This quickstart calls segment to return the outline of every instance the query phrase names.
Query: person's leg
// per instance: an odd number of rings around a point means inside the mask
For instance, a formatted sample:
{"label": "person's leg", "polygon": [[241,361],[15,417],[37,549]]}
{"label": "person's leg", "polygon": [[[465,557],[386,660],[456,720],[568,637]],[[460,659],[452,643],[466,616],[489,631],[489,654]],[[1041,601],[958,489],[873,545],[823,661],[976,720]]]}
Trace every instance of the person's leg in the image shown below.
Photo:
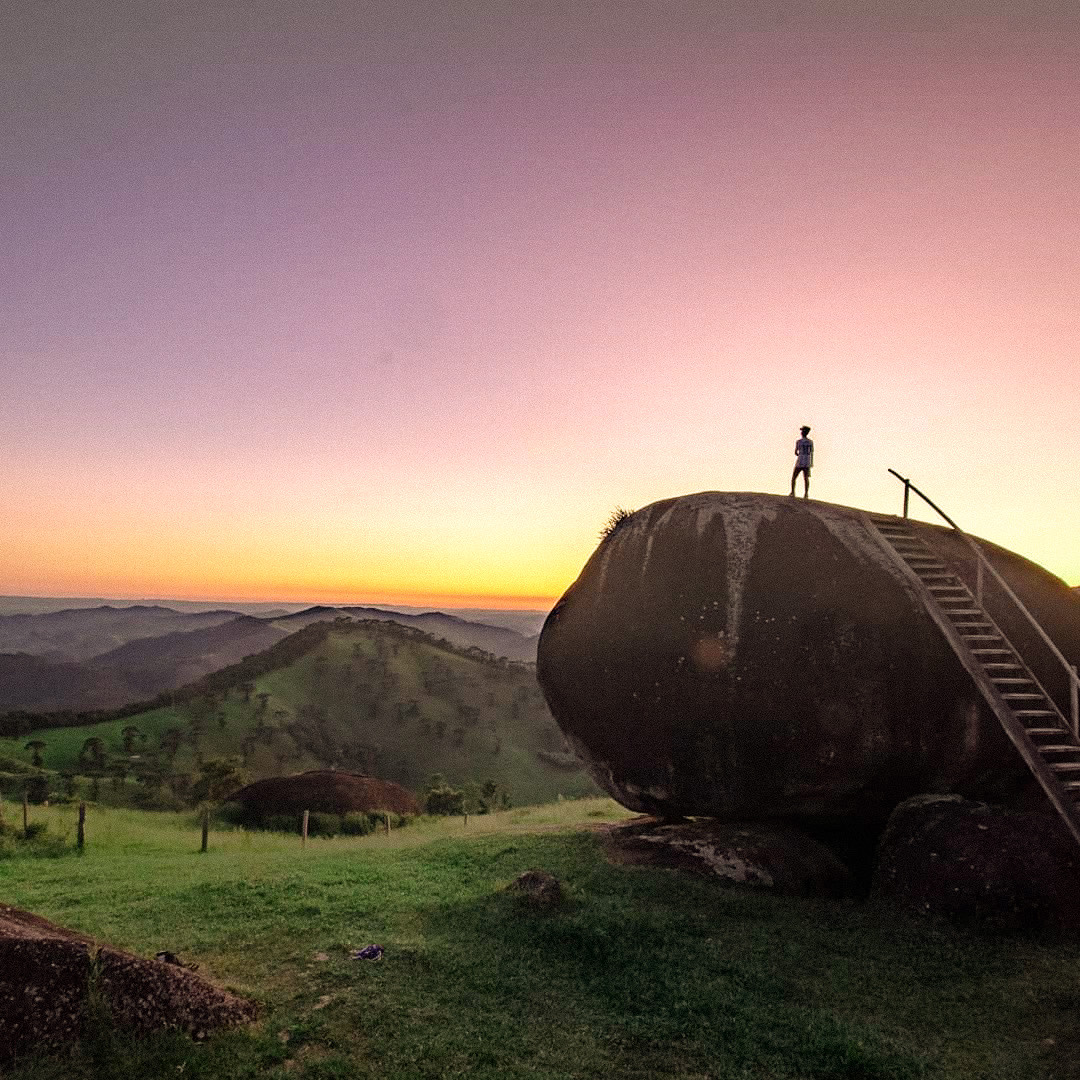
{"label": "person's leg", "polygon": [[800,471],[798,467],[796,466],[793,471],[791,479],[791,485],[790,496],[795,497],[795,490],[796,480]]}
{"label": "person's leg", "polygon": [[804,491],[804,498],[808,498],[810,479],[810,469],[803,469]]}

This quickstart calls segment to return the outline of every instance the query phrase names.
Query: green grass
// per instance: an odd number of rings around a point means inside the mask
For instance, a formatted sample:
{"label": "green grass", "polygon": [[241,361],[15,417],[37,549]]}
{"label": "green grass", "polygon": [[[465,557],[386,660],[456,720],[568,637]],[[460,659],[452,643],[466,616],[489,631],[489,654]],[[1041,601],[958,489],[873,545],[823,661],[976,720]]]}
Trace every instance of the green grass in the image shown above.
{"label": "green grass", "polygon": [[[222,983],[261,1000],[264,1018],[253,1030],[220,1035],[199,1046],[175,1036],[134,1043],[102,1026],[76,1053],[22,1063],[9,1074],[16,1080],[95,1077],[510,1077],[703,1077],[748,1080],[887,1080],[913,1078],[1004,1080],[1080,1076],[1075,1018],[1080,999],[1080,944],[1021,937],[995,939],[903,917],[874,905],[792,899],[734,890],[674,872],[608,864],[595,833],[581,827],[626,815],[607,800],[584,800],[461,820],[423,821],[386,836],[310,841],[303,850],[295,837],[242,832],[212,833],[210,852],[200,855],[193,819],[108,810],[90,814],[87,852],[58,859],[15,858],[0,862],[0,898],[144,955],[169,948]],[[551,914],[532,911],[503,891],[515,875],[532,866],[550,870],[566,885],[569,900]],[[373,942],[386,946],[378,963],[350,960],[349,950]],[[68,810],[31,811],[60,833],[73,824]]]}

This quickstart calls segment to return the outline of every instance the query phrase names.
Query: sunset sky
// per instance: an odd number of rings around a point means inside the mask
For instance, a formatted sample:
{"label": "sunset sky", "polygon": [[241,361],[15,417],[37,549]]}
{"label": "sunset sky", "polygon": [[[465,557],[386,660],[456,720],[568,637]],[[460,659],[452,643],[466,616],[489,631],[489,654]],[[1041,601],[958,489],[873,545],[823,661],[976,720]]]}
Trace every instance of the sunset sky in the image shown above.
{"label": "sunset sky", "polygon": [[909,476],[964,526],[1080,584],[1080,478],[1076,450],[1080,392],[1080,23],[1045,14],[929,19],[897,2],[870,18],[866,4],[779,6],[668,0],[233,3],[60,2],[21,4],[0,39],[0,593],[546,607],[575,579],[611,510],[701,490],[787,492],[799,424],[812,424],[817,454],[811,494],[830,502],[899,513],[902,491],[889,466]]}

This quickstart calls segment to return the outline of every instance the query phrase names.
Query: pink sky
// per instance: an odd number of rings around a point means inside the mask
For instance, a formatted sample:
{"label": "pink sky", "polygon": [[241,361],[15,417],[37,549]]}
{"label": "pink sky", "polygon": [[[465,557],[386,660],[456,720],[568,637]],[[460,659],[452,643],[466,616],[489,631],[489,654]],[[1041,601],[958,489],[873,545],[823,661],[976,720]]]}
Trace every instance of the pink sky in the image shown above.
{"label": "pink sky", "polygon": [[1080,584],[1073,421],[1080,398],[1077,214],[1080,197],[1080,22],[1049,18],[920,20],[889,14],[856,22],[804,5],[786,22],[701,2],[293,4],[262,8],[197,0],[174,8],[96,1],[27,6],[0,47],[2,201],[0,205],[0,592],[546,606],[575,578],[610,510],[704,489],[786,492],[799,424],[811,423],[818,451],[812,494],[833,502],[898,513],[902,490],[886,468],[908,474],[969,531],[1005,545]]}

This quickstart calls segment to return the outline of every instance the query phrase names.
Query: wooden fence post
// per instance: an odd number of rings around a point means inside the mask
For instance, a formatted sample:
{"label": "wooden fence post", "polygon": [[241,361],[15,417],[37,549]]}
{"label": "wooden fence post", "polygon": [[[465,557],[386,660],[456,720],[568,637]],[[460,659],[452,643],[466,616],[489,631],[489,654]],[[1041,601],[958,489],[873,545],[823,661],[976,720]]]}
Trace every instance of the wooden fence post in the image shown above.
{"label": "wooden fence post", "polygon": [[85,843],[85,830],[86,808],[85,802],[81,802],[78,809],[77,838],[77,850],[83,851]]}
{"label": "wooden fence post", "polygon": [[26,792],[24,789],[22,804],[24,838],[29,838],[28,806],[28,797]]}
{"label": "wooden fence post", "polygon": [[301,835],[302,839],[302,847],[306,846],[306,842],[308,834],[309,820],[310,811],[306,809],[303,813],[302,826],[302,831]]}
{"label": "wooden fence post", "polygon": [[201,845],[200,852],[203,853],[207,852],[208,848],[209,818],[209,810],[204,808],[202,816],[201,829]]}
{"label": "wooden fence post", "polygon": [[390,835],[391,829],[390,816],[388,812],[385,815],[385,830],[387,835]]}

